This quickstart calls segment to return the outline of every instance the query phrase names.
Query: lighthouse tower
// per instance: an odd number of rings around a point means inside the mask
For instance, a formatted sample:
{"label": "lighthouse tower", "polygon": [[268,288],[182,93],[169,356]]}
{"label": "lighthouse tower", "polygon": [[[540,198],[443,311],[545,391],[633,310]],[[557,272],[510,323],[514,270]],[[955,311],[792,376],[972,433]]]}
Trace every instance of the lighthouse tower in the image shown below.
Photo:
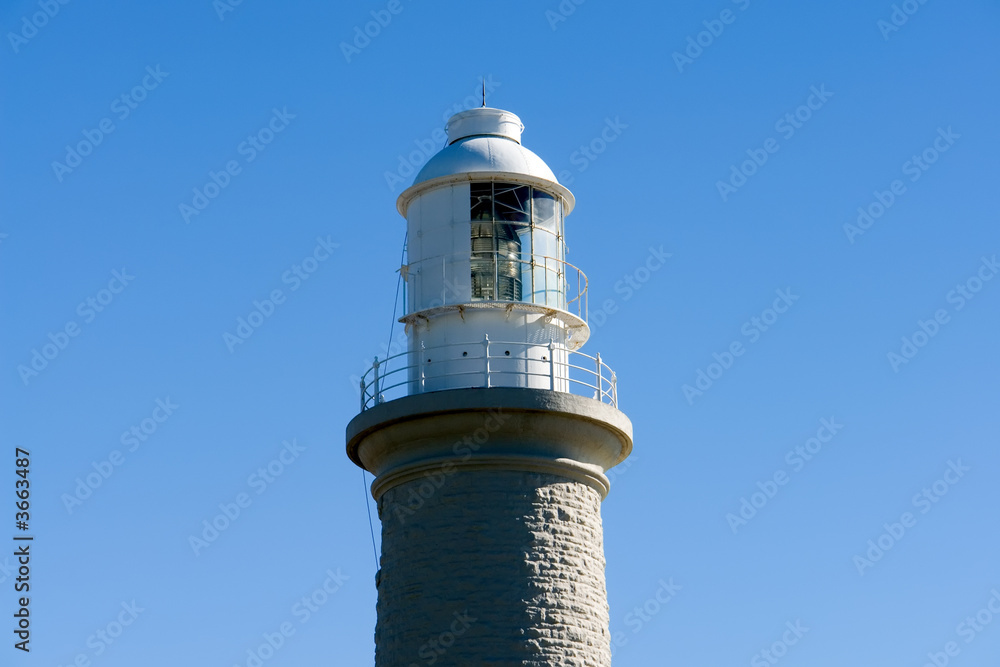
{"label": "lighthouse tower", "polygon": [[447,123],[448,144],[426,164],[396,204],[408,228],[405,286],[407,351],[375,362],[361,382],[361,412],[347,426],[347,452],[351,460],[376,476],[371,488],[382,524],[381,566],[377,576],[376,667],[496,665],[611,665],[610,639],[600,503],[610,490],[606,471],[626,458],[632,449],[632,424],[618,408],[617,377],[600,358],[579,351],[588,338],[586,276],[566,259],[565,222],[576,200],[540,158],[521,145],[522,123],[514,113],[485,107],[457,113]]}

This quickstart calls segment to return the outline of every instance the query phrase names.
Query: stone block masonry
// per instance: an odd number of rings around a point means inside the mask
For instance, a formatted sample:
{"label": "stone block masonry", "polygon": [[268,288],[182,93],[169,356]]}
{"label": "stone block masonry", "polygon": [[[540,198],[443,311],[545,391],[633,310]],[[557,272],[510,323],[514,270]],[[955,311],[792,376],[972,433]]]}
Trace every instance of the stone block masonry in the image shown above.
{"label": "stone block masonry", "polygon": [[382,559],[378,585],[377,666],[490,664],[481,661],[495,655],[498,664],[606,666],[611,664],[608,605],[606,600],[600,494],[590,486],[555,474],[502,470],[457,471],[414,515],[405,518],[390,509],[394,503],[405,503],[418,479],[389,488],[378,501],[382,524]]}

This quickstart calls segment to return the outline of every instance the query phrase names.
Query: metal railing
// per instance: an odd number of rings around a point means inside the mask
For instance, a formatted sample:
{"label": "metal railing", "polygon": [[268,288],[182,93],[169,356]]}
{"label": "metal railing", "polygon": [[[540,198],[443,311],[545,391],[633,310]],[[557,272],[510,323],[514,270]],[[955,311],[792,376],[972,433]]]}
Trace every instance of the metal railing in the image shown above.
{"label": "metal railing", "polygon": [[[420,280],[421,273],[426,270],[432,270],[435,276],[440,276],[441,292],[439,296],[439,305],[467,303],[470,299],[455,286],[466,284],[470,279],[472,263],[491,262],[494,268],[493,290],[497,290],[499,279],[498,266],[516,264],[520,265],[521,298],[519,302],[530,303],[565,310],[586,321],[588,308],[588,280],[586,274],[576,266],[563,260],[547,256],[522,253],[514,257],[494,251],[489,253],[460,252],[423,259],[406,265],[407,282]],[[414,286],[408,285],[407,289],[412,290]]]}
{"label": "metal railing", "polygon": [[[446,389],[486,387],[529,387],[587,396],[616,407],[618,403],[616,374],[601,358],[570,350],[551,341],[547,344],[495,341],[485,335],[482,341],[463,344],[456,343],[432,347],[421,347],[418,355],[409,350],[380,360],[376,357],[372,366],[360,380],[360,409],[364,411],[378,404],[404,396]],[[512,356],[511,351],[519,348],[522,354]],[[532,358],[530,354],[544,352],[540,358]]]}

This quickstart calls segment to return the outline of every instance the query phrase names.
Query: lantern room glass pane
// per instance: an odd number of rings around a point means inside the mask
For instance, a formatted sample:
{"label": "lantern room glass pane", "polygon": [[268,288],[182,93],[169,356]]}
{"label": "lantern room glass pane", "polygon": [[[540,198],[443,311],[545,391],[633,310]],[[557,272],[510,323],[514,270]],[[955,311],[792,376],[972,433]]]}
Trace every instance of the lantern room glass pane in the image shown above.
{"label": "lantern room glass pane", "polygon": [[492,183],[472,183],[470,188],[471,210],[471,217],[472,221],[481,220],[493,221]]}
{"label": "lantern room glass pane", "polygon": [[522,288],[520,262],[521,242],[515,226],[496,222],[471,222],[471,279],[472,299],[521,301]]}
{"label": "lantern room glass pane", "polygon": [[472,298],[479,300],[525,301],[545,304],[551,307],[564,308],[566,299],[564,252],[561,231],[561,202],[553,195],[526,185],[498,182],[470,183],[471,272]]}
{"label": "lantern room glass pane", "polygon": [[527,186],[501,183],[494,183],[494,202],[496,219],[505,221],[528,222],[530,218],[530,196],[531,188]]}
{"label": "lantern room glass pane", "polygon": [[535,189],[532,194],[533,205],[532,218],[534,224],[554,232],[558,226],[558,211],[556,199],[551,195],[545,192]]}

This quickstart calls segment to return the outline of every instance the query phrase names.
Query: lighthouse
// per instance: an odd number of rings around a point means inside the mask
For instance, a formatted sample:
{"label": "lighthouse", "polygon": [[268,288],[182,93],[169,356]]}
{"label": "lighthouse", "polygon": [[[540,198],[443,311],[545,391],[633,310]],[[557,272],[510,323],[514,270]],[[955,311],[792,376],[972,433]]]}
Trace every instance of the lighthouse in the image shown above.
{"label": "lighthouse", "polygon": [[459,112],[447,121],[447,145],[428,161],[396,203],[407,225],[407,253],[404,265],[406,352],[374,362],[360,383],[360,412],[347,426],[347,454],[353,462],[375,475],[371,488],[382,524],[382,553],[377,576],[376,666],[556,665],[605,666],[612,664],[600,504],[611,488],[606,472],[631,454],[633,427],[618,407],[617,376],[599,355],[581,350],[588,338],[586,274],[567,260],[565,231],[576,199],[540,158],[521,144],[523,125],[515,113],[485,107]]}

